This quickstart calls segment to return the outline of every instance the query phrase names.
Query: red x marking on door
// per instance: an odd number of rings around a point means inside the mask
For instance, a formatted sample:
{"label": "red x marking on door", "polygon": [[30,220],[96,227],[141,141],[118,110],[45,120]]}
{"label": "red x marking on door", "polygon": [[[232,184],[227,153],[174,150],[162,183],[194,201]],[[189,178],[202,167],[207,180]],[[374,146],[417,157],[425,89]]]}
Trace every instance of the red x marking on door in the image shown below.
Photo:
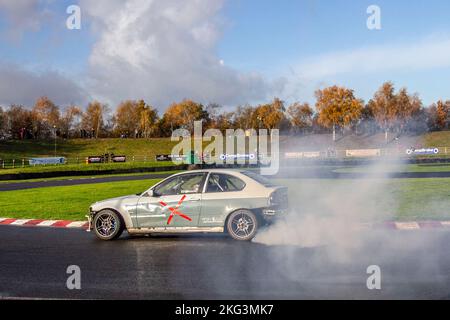
{"label": "red x marking on door", "polygon": [[[184,194],[178,203],[173,209],[173,207],[169,207],[169,209],[171,212],[171,213],[167,221],[167,224],[170,224],[171,220],[172,222],[173,217],[175,214],[189,221],[192,221],[192,219],[188,216],[179,211],[178,210],[178,209],[187,196],[185,195]],[[161,201],[159,203],[164,207],[168,206],[165,202]]]}

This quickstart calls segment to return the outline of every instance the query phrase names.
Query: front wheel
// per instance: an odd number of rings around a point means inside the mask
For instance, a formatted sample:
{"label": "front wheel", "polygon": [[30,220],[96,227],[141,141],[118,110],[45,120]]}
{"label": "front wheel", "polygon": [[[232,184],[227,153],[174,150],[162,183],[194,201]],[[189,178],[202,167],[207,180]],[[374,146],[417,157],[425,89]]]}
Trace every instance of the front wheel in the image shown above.
{"label": "front wheel", "polygon": [[230,215],[227,221],[227,228],[228,232],[233,239],[238,240],[247,241],[252,239],[256,234],[258,227],[258,220],[255,214],[248,210],[242,209],[234,212]]}
{"label": "front wheel", "polygon": [[98,238],[102,240],[112,240],[118,238],[122,234],[124,226],[120,218],[117,213],[111,210],[102,210],[95,215],[93,223],[95,233]]}

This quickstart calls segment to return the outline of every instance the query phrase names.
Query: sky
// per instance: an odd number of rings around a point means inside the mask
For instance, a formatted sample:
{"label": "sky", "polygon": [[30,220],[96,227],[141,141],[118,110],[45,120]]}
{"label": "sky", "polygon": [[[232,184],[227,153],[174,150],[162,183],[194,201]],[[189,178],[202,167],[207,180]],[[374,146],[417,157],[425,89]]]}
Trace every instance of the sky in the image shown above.
{"label": "sky", "polygon": [[[46,95],[62,107],[73,103],[82,106],[95,99],[109,104],[114,109],[123,99],[142,99],[162,111],[170,104],[185,98],[191,98],[202,103],[217,103],[229,108],[239,105],[264,103],[276,96],[289,103],[296,101],[314,103],[314,93],[317,89],[336,84],[354,89],[356,96],[368,101],[384,81],[392,81],[397,88],[405,87],[412,93],[418,92],[426,106],[440,99],[450,99],[450,2],[445,0],[413,1],[395,0],[358,0],[127,0],[0,0],[0,105],[6,106],[14,103],[32,106],[37,97]],[[67,29],[66,22],[70,15],[65,11],[72,4],[80,7],[80,29]],[[380,9],[380,29],[370,30],[366,24],[373,13],[367,11],[372,4]]]}

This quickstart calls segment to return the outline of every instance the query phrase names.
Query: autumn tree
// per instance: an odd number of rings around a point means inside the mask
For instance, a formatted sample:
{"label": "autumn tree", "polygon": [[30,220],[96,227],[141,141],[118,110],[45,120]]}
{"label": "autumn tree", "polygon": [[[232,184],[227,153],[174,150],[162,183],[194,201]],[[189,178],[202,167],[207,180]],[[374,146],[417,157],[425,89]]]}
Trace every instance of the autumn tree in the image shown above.
{"label": "autumn tree", "polygon": [[372,109],[369,104],[370,102],[366,104],[365,104],[362,110],[360,120],[356,126],[356,134],[364,133],[369,134],[374,134],[378,129],[377,123],[376,123]]}
{"label": "autumn tree", "polygon": [[116,110],[114,121],[115,123],[115,130],[120,134],[125,134],[128,136],[134,135],[133,134],[138,131],[140,124],[140,111],[138,108],[138,102],[131,100],[127,100],[120,103]]}
{"label": "autumn tree", "polygon": [[413,118],[419,114],[422,108],[422,102],[417,94],[409,95],[406,88],[401,88],[396,97],[396,102],[395,107],[396,105],[395,115],[396,119],[395,126],[399,133],[403,131],[407,125]]}
{"label": "autumn tree", "polygon": [[233,120],[236,113],[232,112],[223,112],[217,116],[214,122],[214,128],[221,130],[223,132],[228,129],[235,129]]}
{"label": "autumn tree", "polygon": [[157,125],[159,117],[156,109],[151,106],[146,104],[144,100],[139,100],[137,104],[137,108],[139,115],[139,130],[141,134],[144,138],[148,138],[152,136],[157,130]]}
{"label": "autumn tree", "polygon": [[294,129],[295,132],[300,131],[305,132],[307,128],[312,128],[313,116],[314,112],[308,103],[302,103],[296,102],[288,107],[287,112],[291,125]]}
{"label": "autumn tree", "polygon": [[395,90],[394,86],[392,82],[385,82],[375,93],[373,99],[370,100],[368,104],[373,114],[376,121],[380,127],[384,130],[385,136],[385,141],[387,144],[388,138],[388,133],[389,129],[393,127],[397,116],[396,106],[397,98],[395,94]]}
{"label": "autumn tree", "polygon": [[218,119],[222,114],[221,112],[222,106],[216,103],[210,103],[206,106],[205,111],[206,111],[208,115],[209,121],[206,125],[206,128],[217,128],[217,123]]}
{"label": "autumn tree", "polygon": [[237,128],[245,130],[248,129],[255,129],[259,127],[256,110],[255,108],[249,105],[245,105],[247,106],[239,106],[237,107],[235,112],[234,113],[234,128],[238,129]]}
{"label": "autumn tree", "polygon": [[67,107],[64,111],[62,117],[61,115],[60,125],[62,134],[66,137],[70,137],[71,134],[70,134],[72,130],[74,130],[80,125],[83,113],[81,109],[77,106],[72,105]]}
{"label": "autumn tree", "polygon": [[259,122],[264,128],[271,129],[280,128],[281,123],[285,118],[284,112],[285,112],[284,102],[278,98],[274,98],[274,99],[271,103],[259,105],[255,110],[257,118]]}
{"label": "autumn tree", "polygon": [[191,100],[186,99],[181,102],[170,105],[164,114],[163,119],[164,125],[169,127],[171,131],[180,128],[184,128],[192,132],[193,131],[194,121],[204,120],[207,121],[210,119],[207,113],[202,104],[197,103]]}
{"label": "autumn tree", "polygon": [[30,111],[23,106],[19,105],[11,105],[6,113],[8,120],[9,126],[8,126],[13,138],[16,139],[22,139],[28,136],[32,136],[33,123],[33,119],[31,111]]}
{"label": "autumn tree", "polygon": [[392,82],[385,82],[378,90],[368,104],[378,124],[383,130],[385,134],[385,141],[387,144],[389,130],[397,131],[397,133],[401,133],[411,120],[417,119],[422,112],[422,103],[417,94],[409,95],[406,88],[400,89],[398,93],[395,93],[395,89]]}
{"label": "autumn tree", "polygon": [[321,90],[317,90],[315,94],[317,99],[316,104],[316,108],[318,111],[318,123],[327,128],[333,128],[333,141],[336,141],[336,126],[343,128],[351,124],[360,119],[363,107],[363,102],[355,97],[353,90],[337,86],[333,86]]}
{"label": "autumn tree", "polygon": [[449,125],[450,107],[450,101],[443,102],[442,100],[441,100],[437,102],[436,107],[436,124],[437,126],[440,130],[447,129]]}
{"label": "autumn tree", "polygon": [[40,138],[47,137],[52,134],[52,132],[58,128],[60,119],[60,114],[59,107],[54,104],[49,98],[44,96],[37,99],[36,103],[32,109],[33,127],[35,137]]}
{"label": "autumn tree", "polygon": [[4,135],[6,132],[7,120],[6,113],[4,112],[2,107],[0,105],[0,137],[4,136]]}
{"label": "autumn tree", "polygon": [[92,101],[94,102],[89,103],[86,110],[83,115],[82,120],[82,127],[89,132],[93,132],[93,137],[98,138],[100,133],[103,129],[105,125],[105,118],[108,111],[108,106],[97,101]]}
{"label": "autumn tree", "polygon": [[428,109],[428,125],[431,130],[444,130],[450,127],[450,101],[439,100],[431,105]]}

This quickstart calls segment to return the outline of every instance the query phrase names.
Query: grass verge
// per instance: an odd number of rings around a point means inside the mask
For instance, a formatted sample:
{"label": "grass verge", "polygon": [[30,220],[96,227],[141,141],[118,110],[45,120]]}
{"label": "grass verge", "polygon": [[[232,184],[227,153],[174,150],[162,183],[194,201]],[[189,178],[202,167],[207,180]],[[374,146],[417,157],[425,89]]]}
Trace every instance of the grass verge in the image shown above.
{"label": "grass verge", "polygon": [[84,220],[89,208],[90,204],[100,200],[130,194],[134,194],[146,190],[161,179],[149,179],[151,180],[118,182],[112,183],[102,183],[60,187],[52,187],[14,191],[10,191],[0,192],[0,217],[23,218],[77,220]]}
{"label": "grass verge", "polygon": [[85,179],[91,179],[102,178],[113,177],[128,176],[132,177],[137,176],[147,176],[165,174],[171,175],[180,172],[180,170],[175,171],[166,171],[150,172],[134,173],[112,174],[103,174],[95,175],[89,176],[91,175],[77,176],[67,176],[47,178],[41,178],[21,180],[3,180],[5,181],[0,180],[0,184],[17,183],[39,182],[52,181],[70,180]]}

